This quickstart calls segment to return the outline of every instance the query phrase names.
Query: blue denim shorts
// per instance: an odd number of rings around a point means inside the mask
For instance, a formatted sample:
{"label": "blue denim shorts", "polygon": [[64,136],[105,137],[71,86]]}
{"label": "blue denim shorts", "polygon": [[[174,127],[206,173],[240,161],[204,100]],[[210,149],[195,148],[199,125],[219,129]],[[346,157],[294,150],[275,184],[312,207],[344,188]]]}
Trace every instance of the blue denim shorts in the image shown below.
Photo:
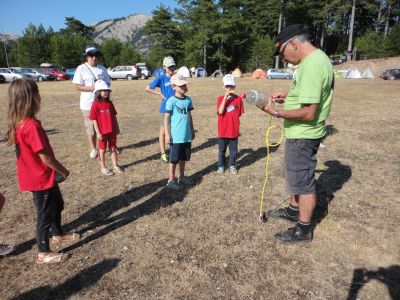
{"label": "blue denim shorts", "polygon": [[173,164],[178,164],[179,161],[188,161],[190,160],[191,152],[191,142],[186,142],[188,143],[171,143],[170,146],[169,162]]}
{"label": "blue denim shorts", "polygon": [[316,194],[316,189],[315,170],[317,162],[316,156],[320,143],[321,139],[287,139],[285,144],[284,171],[286,182],[286,190],[291,195],[299,195]]}

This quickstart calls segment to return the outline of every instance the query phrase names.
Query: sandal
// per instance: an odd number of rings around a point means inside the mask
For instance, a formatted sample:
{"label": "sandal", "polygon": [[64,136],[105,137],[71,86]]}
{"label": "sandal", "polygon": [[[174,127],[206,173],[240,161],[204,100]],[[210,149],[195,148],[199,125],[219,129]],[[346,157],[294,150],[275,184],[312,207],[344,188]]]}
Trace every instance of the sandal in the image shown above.
{"label": "sandal", "polygon": [[36,263],[39,264],[45,264],[60,263],[65,261],[69,259],[71,254],[54,252],[49,252],[47,253],[39,253],[37,257]]}
{"label": "sandal", "polygon": [[117,166],[113,168],[113,172],[117,174],[118,173],[119,174],[124,173],[124,171],[121,167]]}
{"label": "sandal", "polygon": [[53,236],[51,241],[53,242],[51,243],[71,242],[74,242],[80,240],[81,237],[80,234],[76,233],[67,233],[60,236]]}
{"label": "sandal", "polygon": [[102,168],[104,169],[101,169],[102,174],[106,176],[110,176],[115,174],[110,170],[106,168]]}

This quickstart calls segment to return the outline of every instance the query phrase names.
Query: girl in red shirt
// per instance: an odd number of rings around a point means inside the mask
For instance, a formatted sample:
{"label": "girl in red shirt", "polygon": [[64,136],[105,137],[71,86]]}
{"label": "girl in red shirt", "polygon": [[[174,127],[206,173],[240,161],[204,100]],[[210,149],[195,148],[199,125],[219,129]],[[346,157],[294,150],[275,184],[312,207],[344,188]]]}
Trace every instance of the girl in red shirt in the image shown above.
{"label": "girl in red shirt", "polygon": [[[117,135],[119,132],[119,126],[116,117],[117,113],[113,104],[110,100],[110,94],[111,90],[108,84],[102,80],[97,80],[95,84],[95,100],[92,105],[89,117],[93,122],[97,137],[99,146],[99,160],[102,174],[109,176],[115,173],[123,173],[123,170],[117,163],[118,156],[116,147]],[[113,165],[113,169],[112,171],[105,167],[105,153],[108,143],[111,159]]]}
{"label": "girl in red shirt", "polygon": [[50,232],[54,243],[69,241],[76,241],[80,239],[80,235],[75,233],[64,233],[61,224],[61,212],[65,205],[58,184],[64,181],[69,176],[69,172],[55,157],[44,129],[36,118],[40,105],[41,99],[37,85],[32,79],[17,79],[11,83],[8,92],[9,96],[8,115],[8,130],[6,134],[6,145],[15,144],[18,180],[21,191],[31,191],[37,211],[36,237],[38,246],[37,264],[63,262],[69,258],[69,254],[52,252],[49,247],[49,240]]}

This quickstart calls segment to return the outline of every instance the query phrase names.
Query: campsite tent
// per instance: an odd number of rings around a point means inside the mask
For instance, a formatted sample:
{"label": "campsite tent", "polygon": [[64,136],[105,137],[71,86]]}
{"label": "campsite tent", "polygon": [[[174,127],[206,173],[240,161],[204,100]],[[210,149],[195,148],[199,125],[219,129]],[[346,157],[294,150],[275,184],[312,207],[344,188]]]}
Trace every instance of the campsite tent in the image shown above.
{"label": "campsite tent", "polygon": [[362,77],[360,73],[357,69],[353,69],[348,71],[345,78],[348,79],[361,79]]}
{"label": "campsite tent", "polygon": [[160,68],[155,69],[153,73],[152,72],[152,77],[157,77],[161,75],[165,74],[165,70],[164,69],[160,67]]}
{"label": "campsite tent", "polygon": [[254,79],[265,78],[266,74],[264,70],[260,69],[256,69],[252,74],[252,78]]}
{"label": "campsite tent", "polygon": [[207,77],[207,71],[202,67],[197,67],[195,71],[194,77]]}
{"label": "campsite tent", "polygon": [[218,69],[219,70],[215,70],[211,76],[211,77],[218,78],[223,77],[223,75],[222,71]]}
{"label": "campsite tent", "polygon": [[187,78],[190,78],[191,76],[189,69],[185,66],[183,66],[179,68],[176,73],[177,74]]}
{"label": "campsite tent", "polygon": [[372,72],[369,68],[367,68],[362,75],[362,78],[367,79],[374,79],[374,76]]}
{"label": "campsite tent", "polygon": [[243,77],[243,74],[239,68],[237,68],[232,72],[234,73],[232,73],[235,78],[239,78]]}

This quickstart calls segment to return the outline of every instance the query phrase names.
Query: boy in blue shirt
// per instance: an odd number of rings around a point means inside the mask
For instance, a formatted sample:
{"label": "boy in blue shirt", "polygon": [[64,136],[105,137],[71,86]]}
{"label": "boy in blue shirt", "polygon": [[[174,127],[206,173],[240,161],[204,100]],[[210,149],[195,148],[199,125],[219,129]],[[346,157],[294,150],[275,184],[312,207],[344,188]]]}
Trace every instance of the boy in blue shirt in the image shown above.
{"label": "boy in blue shirt", "polygon": [[[145,90],[150,93],[157,95],[161,97],[161,103],[159,111],[160,113],[160,123],[159,142],[161,154],[161,160],[166,163],[168,163],[168,158],[165,152],[165,136],[164,121],[165,107],[167,99],[174,95],[174,92],[171,86],[170,78],[174,73],[176,66],[174,59],[170,56],[168,56],[163,59],[163,67],[165,70],[165,74],[159,76],[152,82],[146,86]],[[156,90],[157,86],[161,90],[159,91]]]}
{"label": "boy in blue shirt", "polygon": [[[195,134],[191,112],[193,109],[193,105],[190,97],[184,95],[189,91],[186,85],[188,82],[182,75],[173,75],[171,78],[172,89],[175,91],[175,95],[169,98],[166,103],[166,107],[164,124],[165,130],[166,143],[170,143],[170,150],[168,179],[167,188],[175,190],[180,190],[183,185],[192,184],[192,180],[188,177],[184,175],[185,167],[185,162],[190,160],[191,150],[191,141],[195,138]],[[179,174],[178,181],[175,181],[176,164],[179,164]]]}

